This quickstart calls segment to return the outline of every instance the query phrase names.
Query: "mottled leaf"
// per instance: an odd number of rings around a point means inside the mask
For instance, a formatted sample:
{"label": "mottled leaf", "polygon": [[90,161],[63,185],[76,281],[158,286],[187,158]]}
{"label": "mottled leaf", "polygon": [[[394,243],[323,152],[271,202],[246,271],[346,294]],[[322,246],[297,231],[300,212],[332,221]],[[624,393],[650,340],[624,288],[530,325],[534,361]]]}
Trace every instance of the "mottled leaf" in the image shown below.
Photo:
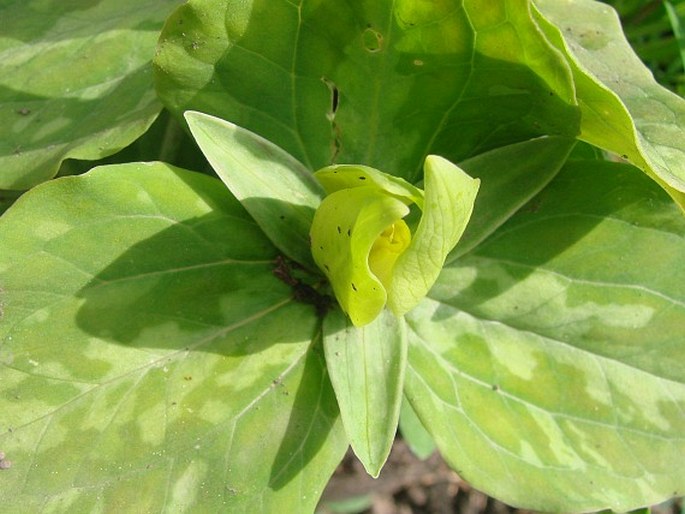
{"label": "mottled leaf", "polygon": [[415,181],[420,178],[425,155],[438,154],[455,163],[486,150],[548,134],[576,136],[580,114],[576,106],[571,71],[559,51],[548,42],[526,4],[518,0],[444,0],[433,2],[386,0],[293,2],[286,0],[191,0],[169,17],[162,34],[155,64],[157,89],[163,101],[178,116],[191,109],[219,116],[257,133],[280,146],[313,171],[333,162],[364,164]]}
{"label": "mottled leaf", "polygon": [[536,5],[549,22],[541,20],[550,37],[567,56],[572,68],[582,114],[580,138],[625,157],[661,184],[680,206],[685,210],[685,101],[656,82],[651,73],[634,52],[623,34],[618,16],[610,6],[593,0],[534,0]]}
{"label": "mottled leaf", "polygon": [[0,4],[1,29],[0,34],[0,189],[25,189],[54,176],[63,160],[69,158],[93,160],[115,153],[139,137],[153,121],[161,109],[153,88],[150,64],[163,20],[181,0],[101,0],[89,2],[56,0],[37,2],[9,0]]}
{"label": "mottled leaf", "polygon": [[445,457],[459,474],[478,488],[513,505],[536,510],[581,512],[609,508],[619,512],[658,502],[685,491],[682,463],[685,459],[685,342],[682,329],[685,324],[685,221],[676,207],[656,185],[631,166],[595,161],[577,161],[567,166],[551,184],[480,246],[445,269],[429,298],[408,315],[410,347],[405,393]]}
{"label": "mottled leaf", "polygon": [[250,217],[217,179],[158,164],[131,164],[97,169],[83,176],[58,179],[31,190],[0,218],[0,301],[3,313],[0,335],[0,448],[13,465],[1,473],[0,494],[7,512],[262,512],[311,510],[347,446],[321,352],[320,333],[313,308],[293,301],[291,289],[271,274],[277,252]]}
{"label": "mottled leaf", "polygon": [[407,337],[403,319],[395,317],[385,309],[373,322],[360,328],[354,327],[340,311],[334,311],[324,320],[324,346],[327,366],[340,410],[343,424],[353,450],[371,476],[377,477],[388,456],[396,433],[400,411],[407,355]]}

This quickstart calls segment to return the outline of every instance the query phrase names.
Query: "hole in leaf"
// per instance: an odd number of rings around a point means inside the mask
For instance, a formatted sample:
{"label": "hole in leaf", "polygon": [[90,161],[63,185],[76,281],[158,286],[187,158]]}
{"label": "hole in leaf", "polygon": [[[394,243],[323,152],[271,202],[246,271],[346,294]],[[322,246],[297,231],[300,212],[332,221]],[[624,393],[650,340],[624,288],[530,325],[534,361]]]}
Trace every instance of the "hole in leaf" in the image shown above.
{"label": "hole in leaf", "polygon": [[325,76],[321,78],[322,82],[326,85],[330,93],[330,106],[329,111],[325,114],[331,125],[331,134],[332,138],[331,143],[331,153],[330,164],[334,163],[342,148],[342,145],[340,129],[335,121],[335,117],[340,105],[340,92],[335,83],[326,77]]}
{"label": "hole in leaf", "polygon": [[381,33],[377,31],[370,27],[369,27],[364,30],[362,37],[362,41],[365,48],[368,52],[373,53],[378,52],[382,50],[383,41],[383,37]]}
{"label": "hole in leaf", "polygon": [[339,91],[337,87],[334,82],[325,77],[320,78],[328,88],[330,92],[331,97],[330,104],[330,109],[327,116],[330,121],[333,121],[339,105]]}

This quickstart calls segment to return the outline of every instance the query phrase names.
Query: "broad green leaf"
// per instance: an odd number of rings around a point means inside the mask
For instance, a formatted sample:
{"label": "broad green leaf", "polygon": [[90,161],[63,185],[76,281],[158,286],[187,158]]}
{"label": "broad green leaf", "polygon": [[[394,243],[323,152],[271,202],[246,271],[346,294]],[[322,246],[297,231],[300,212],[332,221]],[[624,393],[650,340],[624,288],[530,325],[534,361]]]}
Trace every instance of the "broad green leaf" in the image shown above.
{"label": "broad green leaf", "polygon": [[562,54],[548,41],[531,12],[529,3],[518,0],[444,0],[433,2],[410,0],[385,0],[293,2],[286,0],[190,0],[167,20],[154,62],[157,88],[164,104],[178,116],[191,109],[219,116],[255,132],[283,148],[312,171],[332,163],[361,163],[415,181],[420,179],[424,158],[433,153],[455,162],[491,149],[543,135],[577,136],[579,120],[571,71]]}
{"label": "broad green leaf", "polygon": [[459,166],[472,177],[479,179],[481,183],[477,195],[473,213],[464,233],[454,250],[448,258],[448,262],[474,248],[502,224],[521,207],[547,185],[562,167],[574,145],[574,141],[567,138],[553,137],[542,137],[492,150],[460,163]]}
{"label": "broad green leaf", "polygon": [[32,1],[7,0],[0,4],[1,27],[0,36],[0,189],[25,189],[54,176],[63,160],[69,158],[93,160],[115,153],[143,134],[161,110],[153,88],[150,64],[163,20],[181,0],[102,0],[95,2],[66,2],[62,0]]}
{"label": "broad green leaf", "polygon": [[100,168],[82,176],[57,179],[29,191],[0,218],[0,304],[4,305],[0,334],[0,447],[13,467],[2,472],[0,495],[7,512],[301,512],[312,508],[347,446],[332,390],[326,374],[317,319],[312,307],[294,302],[291,289],[271,274],[277,251],[219,180],[164,165],[140,163]]}
{"label": "broad green leaf", "polygon": [[197,112],[190,111],[184,114],[193,135],[207,158],[221,179],[279,249],[289,257],[303,265],[314,268],[309,243],[309,233],[314,213],[324,195],[321,187],[306,168],[286,152],[252,132],[220,119]]}
{"label": "broad green leaf", "polygon": [[391,286],[388,292],[388,307],[397,315],[403,315],[411,309],[428,293],[441,271],[447,256],[455,247],[469,222],[480,183],[479,179],[473,179],[457,166],[440,156],[428,155],[424,165],[424,183],[425,191],[423,212],[416,230],[408,247],[398,258],[393,270]]}
{"label": "broad green leaf", "polygon": [[606,4],[592,0],[559,1],[555,0],[534,0],[536,5],[547,20],[540,19],[549,36],[566,55],[572,68],[582,115],[580,138],[591,143],[621,155],[651,176],[685,209],[685,101],[656,82],[648,69],[633,51],[622,32],[620,22],[614,10]]}
{"label": "broad green leaf", "polygon": [[361,328],[355,328],[339,310],[330,313],[324,320],[324,345],[327,367],[339,406],[343,425],[353,450],[371,476],[377,477],[388,456],[396,433],[400,411],[407,355],[406,329],[402,318],[396,318],[386,310],[371,323]]}
{"label": "broad green leaf", "polygon": [[681,327],[685,326],[685,219],[663,192],[646,177],[627,165],[594,161],[578,161],[568,165],[545,190],[476,249],[445,269],[429,298],[407,316],[410,344],[405,393],[443,454],[457,472],[476,487],[512,505],[537,510],[576,512],[608,508],[621,512],[683,494],[685,485],[682,464],[685,460],[685,348]]}

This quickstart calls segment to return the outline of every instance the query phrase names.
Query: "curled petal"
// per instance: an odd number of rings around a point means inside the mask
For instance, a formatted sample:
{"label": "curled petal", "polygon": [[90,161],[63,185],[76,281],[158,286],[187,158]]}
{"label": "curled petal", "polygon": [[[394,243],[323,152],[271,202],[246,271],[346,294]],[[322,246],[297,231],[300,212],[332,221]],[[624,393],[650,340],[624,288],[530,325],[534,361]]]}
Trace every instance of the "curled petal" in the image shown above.
{"label": "curled petal", "polygon": [[339,303],[355,326],[362,326],[376,318],[385,305],[387,298],[386,290],[381,281],[371,270],[369,263],[369,256],[376,240],[383,232],[409,213],[409,209],[405,203],[374,186],[364,186],[336,191],[325,198],[315,213],[310,234],[311,238],[312,254],[316,263],[329,279]]}
{"label": "curled petal", "polygon": [[471,177],[451,162],[439,156],[429,155],[424,162],[424,177],[425,195],[423,213],[410,245],[399,257],[394,267],[391,285],[388,289],[388,306],[395,315],[401,316],[416,306],[427,293],[437,279],[448,254],[456,245],[463,234],[471,216],[480,184],[480,180]]}
{"label": "curled petal", "polygon": [[411,241],[411,233],[409,228],[403,220],[399,220],[385,229],[376,239],[370,251],[368,259],[370,270],[380,281],[387,290],[390,287],[395,264],[398,258],[407,248]]}
{"label": "curled petal", "polygon": [[353,188],[364,186],[369,187],[375,187],[387,193],[400,199],[406,204],[416,203],[419,207],[423,209],[423,191],[400,178],[379,171],[368,166],[344,164],[340,165],[333,165],[323,168],[315,173],[315,177],[322,185],[328,194],[344,189]]}
{"label": "curled petal", "polygon": [[[437,279],[447,256],[461,238],[472,212],[480,182],[470,177],[455,165],[438,156],[427,156],[424,166],[425,192],[399,178],[365,166],[353,165],[333,165],[318,171],[315,175],[328,194],[315,213],[310,233],[313,258],[329,279],[339,303],[356,327],[372,322],[378,316],[386,304],[395,315],[401,316],[415,306],[428,292]],[[414,203],[423,211],[414,235],[403,219],[410,211],[408,206]]]}

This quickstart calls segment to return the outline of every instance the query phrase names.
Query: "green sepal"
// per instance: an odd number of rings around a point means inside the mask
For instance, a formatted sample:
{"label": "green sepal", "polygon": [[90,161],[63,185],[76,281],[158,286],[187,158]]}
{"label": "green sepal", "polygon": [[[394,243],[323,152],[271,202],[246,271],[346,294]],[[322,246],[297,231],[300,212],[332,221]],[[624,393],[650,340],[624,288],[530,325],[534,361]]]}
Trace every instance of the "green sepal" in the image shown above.
{"label": "green sepal", "polygon": [[323,190],[306,167],[285,151],[257,134],[222,119],[200,112],[186,111],[184,115],[193,136],[205,156],[221,180],[249,213],[265,234],[283,254],[307,268],[314,268],[308,246],[308,235],[314,212],[324,195]]}

